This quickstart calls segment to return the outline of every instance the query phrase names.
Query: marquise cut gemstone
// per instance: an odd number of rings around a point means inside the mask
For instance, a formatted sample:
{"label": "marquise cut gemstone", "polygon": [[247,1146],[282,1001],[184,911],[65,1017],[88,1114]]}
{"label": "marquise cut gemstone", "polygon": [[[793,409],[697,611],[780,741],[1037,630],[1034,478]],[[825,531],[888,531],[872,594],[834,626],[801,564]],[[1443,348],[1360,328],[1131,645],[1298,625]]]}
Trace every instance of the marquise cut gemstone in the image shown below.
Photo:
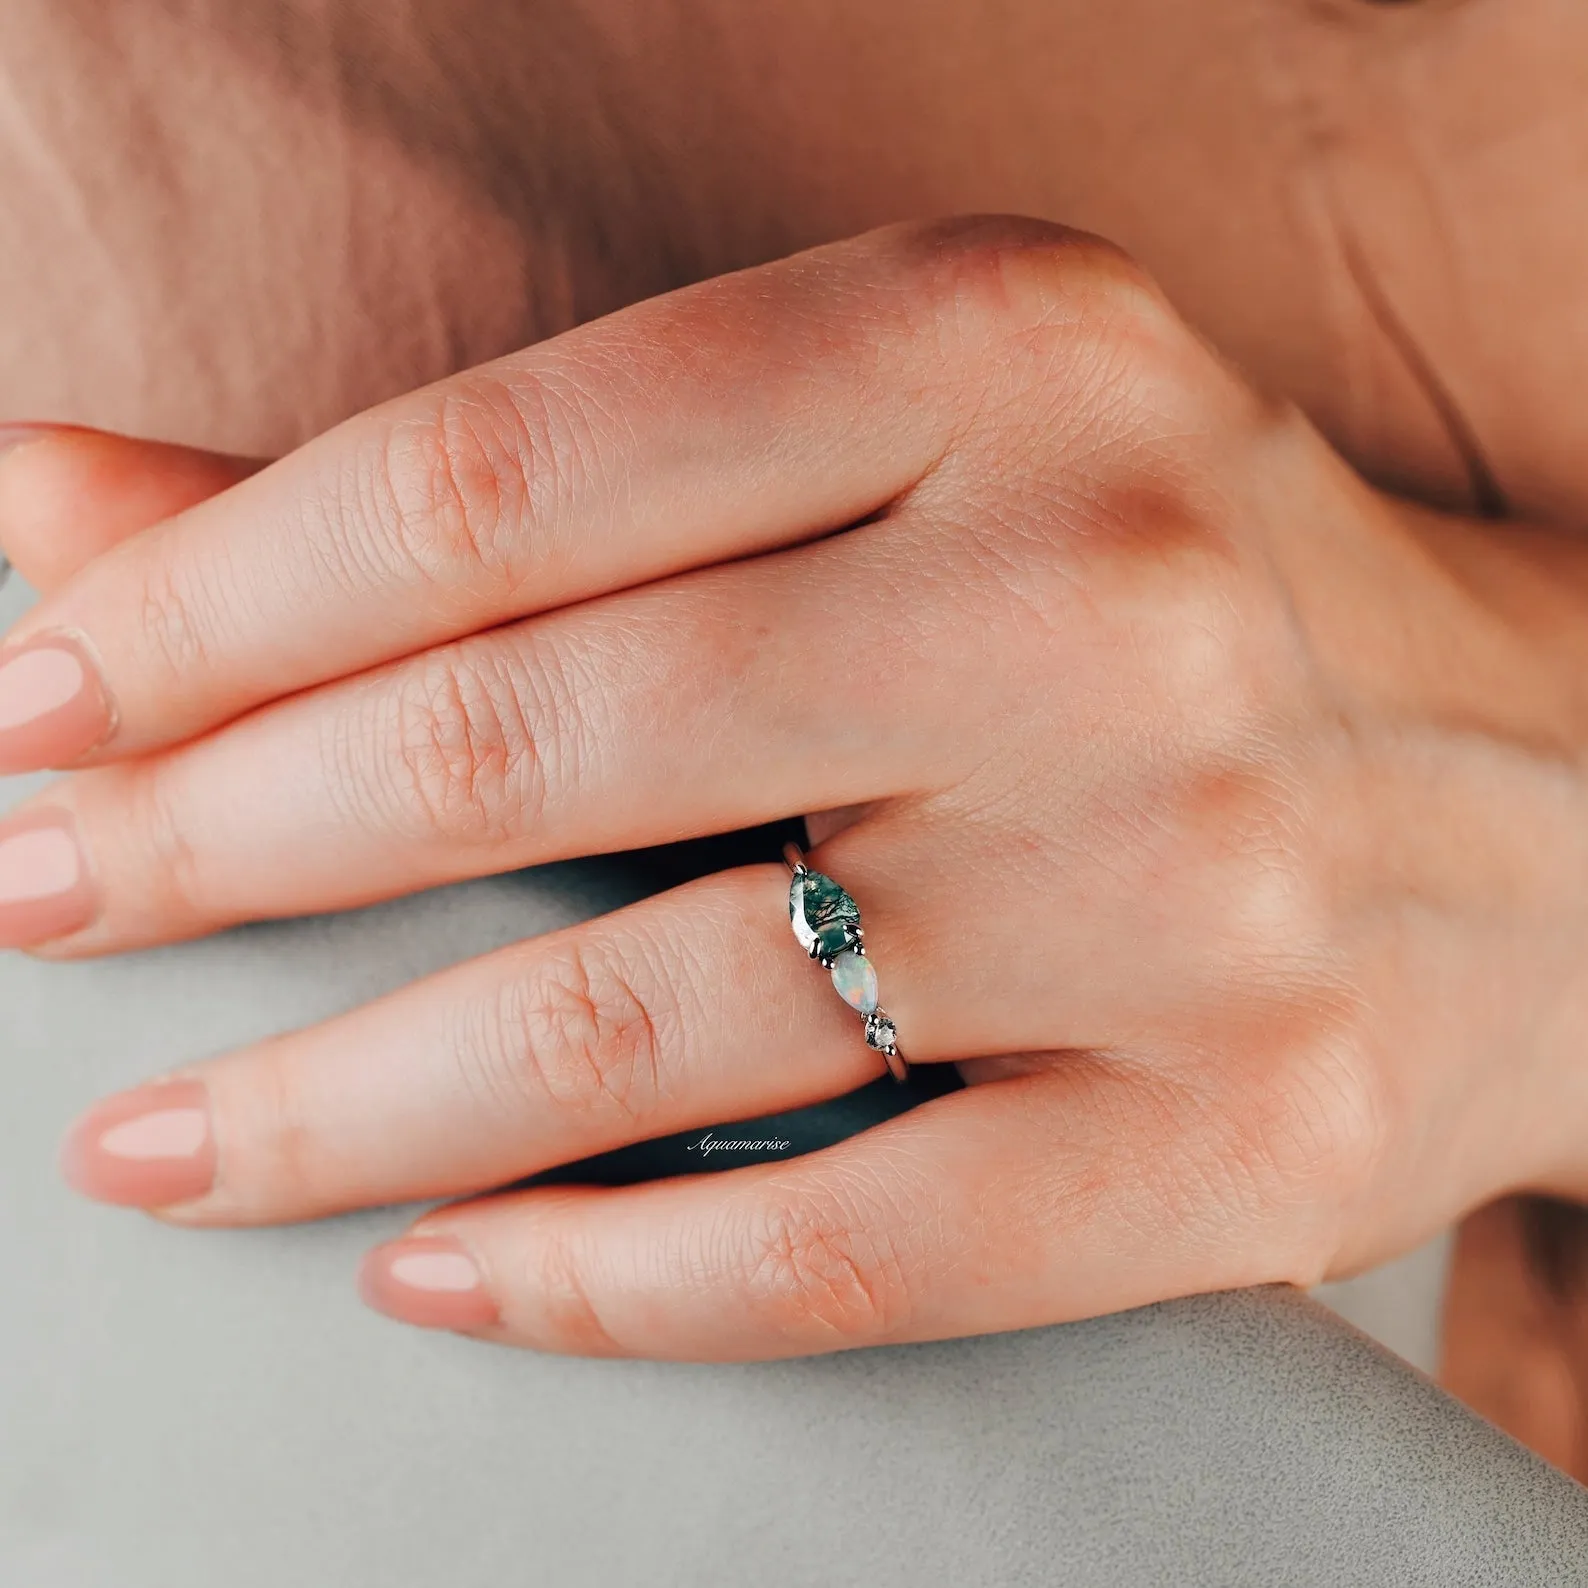
{"label": "marquise cut gemstone", "polygon": [[853,898],[832,879],[818,872],[808,870],[794,878],[790,892],[790,915],[796,936],[808,953],[814,946],[822,960],[829,960],[853,947],[859,938],[860,912]]}
{"label": "marquise cut gemstone", "polygon": [[878,980],[876,972],[868,958],[852,950],[848,950],[838,954],[833,962],[831,973],[834,986],[845,1001],[863,1015],[870,1015],[876,1010],[878,1002]]}

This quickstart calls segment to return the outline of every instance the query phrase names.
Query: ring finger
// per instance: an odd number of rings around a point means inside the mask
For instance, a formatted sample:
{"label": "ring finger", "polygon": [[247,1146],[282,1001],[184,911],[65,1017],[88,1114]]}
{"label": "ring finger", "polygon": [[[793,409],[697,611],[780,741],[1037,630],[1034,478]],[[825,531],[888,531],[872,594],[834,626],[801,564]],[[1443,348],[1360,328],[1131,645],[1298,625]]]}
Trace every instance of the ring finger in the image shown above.
{"label": "ring finger", "polygon": [[856,1020],[811,971],[788,932],[786,873],[778,866],[754,866],[704,879],[588,923],[525,942],[439,974],[323,1025],[273,1039],[100,1104],[75,1127],[64,1164],[77,1188],[101,1200],[156,1209],[186,1224],[253,1224],[300,1220],[362,1206],[479,1191],[641,1139],[792,1108],[850,1090],[881,1073],[881,1058],[866,1046]]}

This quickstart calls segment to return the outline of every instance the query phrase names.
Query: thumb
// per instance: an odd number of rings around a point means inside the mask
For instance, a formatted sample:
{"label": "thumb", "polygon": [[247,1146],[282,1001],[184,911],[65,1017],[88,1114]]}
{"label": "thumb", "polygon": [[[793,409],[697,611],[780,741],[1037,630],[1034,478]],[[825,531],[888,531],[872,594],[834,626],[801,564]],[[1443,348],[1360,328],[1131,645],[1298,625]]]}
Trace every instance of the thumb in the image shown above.
{"label": "thumb", "polygon": [[53,425],[0,425],[0,554],[41,594],[55,589],[99,554],[159,522],[217,494],[263,467],[261,462],[77,427]]}

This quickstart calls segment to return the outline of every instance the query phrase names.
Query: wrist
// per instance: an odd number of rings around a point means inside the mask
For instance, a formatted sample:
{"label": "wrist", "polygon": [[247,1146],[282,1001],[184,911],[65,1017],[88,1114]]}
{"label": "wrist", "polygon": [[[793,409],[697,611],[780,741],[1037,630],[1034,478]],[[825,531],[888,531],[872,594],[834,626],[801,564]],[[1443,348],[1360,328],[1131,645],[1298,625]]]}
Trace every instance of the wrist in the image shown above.
{"label": "wrist", "polygon": [[1404,787],[1417,793],[1395,827],[1391,850],[1421,860],[1411,898],[1443,908],[1442,935],[1450,952],[1448,1057],[1473,1065],[1444,1152],[1487,1167],[1486,1193],[1525,1188],[1588,1196],[1588,541],[1558,531],[1451,515],[1373,493],[1382,565],[1375,587],[1382,648],[1363,646],[1353,665],[1372,668],[1374,709]]}

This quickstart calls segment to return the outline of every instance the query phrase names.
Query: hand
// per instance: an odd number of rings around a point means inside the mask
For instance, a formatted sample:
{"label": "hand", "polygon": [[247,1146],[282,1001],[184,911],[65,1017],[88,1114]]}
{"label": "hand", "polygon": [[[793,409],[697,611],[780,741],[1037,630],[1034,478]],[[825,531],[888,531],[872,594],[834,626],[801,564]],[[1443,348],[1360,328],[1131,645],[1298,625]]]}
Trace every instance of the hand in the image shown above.
{"label": "hand", "polygon": [[[700,1358],[748,1358],[1021,1327],[1218,1287],[1322,1279],[1402,1250],[1507,1187],[1581,1188],[1588,1095],[1582,741],[1588,656],[1588,565],[1569,539],[1468,523],[1397,504],[1360,481],[1292,410],[1256,396],[1189,333],[1139,271],[1103,243],[1030,222],[895,229],[649,302],[355,419],[252,478],[138,534],[81,531],[83,564],[23,620],[0,674],[3,767],[75,766],[0,833],[0,932],[55,957],[121,951],[263,917],[344,907],[450,880],[813,812],[848,811],[810,857],[859,899],[883,997],[912,1061],[957,1062],[972,1084],[829,1150],[781,1163],[622,1189],[532,1189],[448,1206],[368,1259],[365,1294],[393,1315],[547,1350]],[[719,875],[435,976],[371,1006],[102,1104],[74,1132],[67,1169],[82,1190],[195,1226],[296,1220],[389,1200],[467,1196],[631,1140],[786,1109],[854,1088],[882,1066],[790,934],[780,866]],[[91,519],[88,457],[129,445],[70,435],[16,448],[0,470],[5,544],[24,572],[42,565],[47,477]],[[183,456],[160,512],[247,467]]]}

